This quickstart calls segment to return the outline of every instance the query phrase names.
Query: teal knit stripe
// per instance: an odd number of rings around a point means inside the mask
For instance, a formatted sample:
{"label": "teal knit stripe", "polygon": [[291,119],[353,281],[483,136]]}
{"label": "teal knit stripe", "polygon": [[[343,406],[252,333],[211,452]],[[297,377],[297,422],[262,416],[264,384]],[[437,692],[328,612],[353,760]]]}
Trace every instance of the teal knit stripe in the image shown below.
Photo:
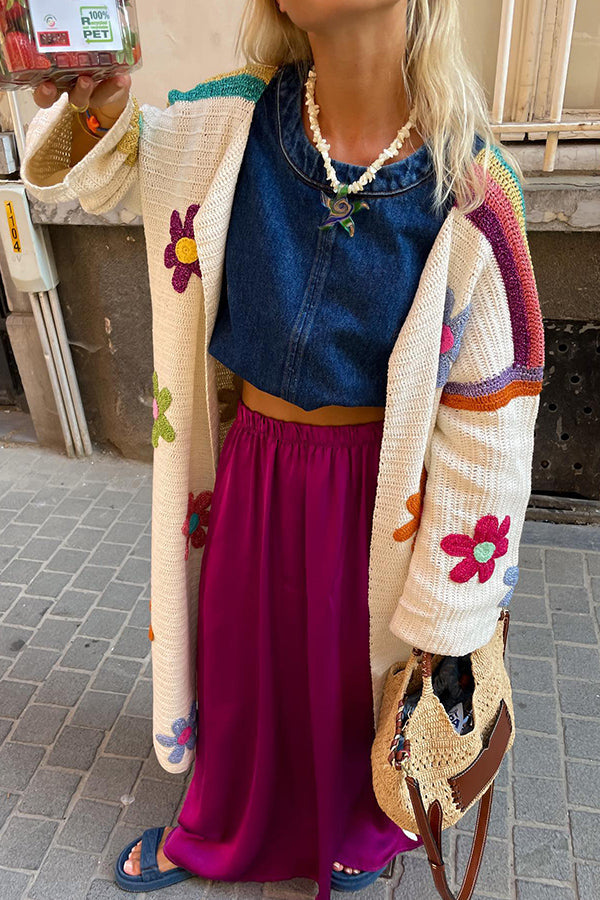
{"label": "teal knit stripe", "polygon": [[521,183],[513,169],[503,155],[500,147],[496,145],[492,145],[492,149],[497,159],[511,175],[518,188],[521,199],[523,212],[524,217],[526,211],[524,194]]}
{"label": "teal knit stripe", "polygon": [[215,80],[201,82],[191,89],[183,92],[172,88],[168,93],[169,106],[178,101],[194,101],[214,97],[238,97],[255,102],[259,99],[266,86],[265,81],[258,77],[245,73],[231,75]]}

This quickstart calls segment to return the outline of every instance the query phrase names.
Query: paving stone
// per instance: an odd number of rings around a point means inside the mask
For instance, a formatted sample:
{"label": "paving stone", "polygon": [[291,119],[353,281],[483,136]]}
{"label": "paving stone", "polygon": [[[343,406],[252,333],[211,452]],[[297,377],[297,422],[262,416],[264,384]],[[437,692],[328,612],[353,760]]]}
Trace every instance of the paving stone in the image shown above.
{"label": "paving stone", "polygon": [[591,578],[592,597],[594,604],[600,604],[600,578],[596,577]]}
{"label": "paving stone", "polygon": [[141,762],[136,759],[100,756],[95,762],[83,790],[83,796],[87,797],[120,803],[122,796],[130,795],[140,770]]}
{"label": "paving stone", "polygon": [[566,764],[567,772],[567,788],[569,804],[590,807],[600,810],[600,765],[567,760]]}
{"label": "paving stone", "polygon": [[550,825],[564,825],[567,820],[567,805],[564,787],[561,783],[543,778],[522,776],[517,776],[514,780],[514,790],[515,818],[522,822],[531,822]]}
{"label": "paving stone", "polygon": [[584,558],[582,553],[573,551],[559,550],[554,547],[550,550],[546,550],[544,556],[546,581],[552,584],[556,584],[580,586],[584,586]]}
{"label": "paving stone", "polygon": [[93,551],[104,537],[104,530],[97,528],[91,528],[77,527],[69,536],[66,542],[67,546],[77,549]]}
{"label": "paving stone", "polygon": [[76,637],[61,661],[61,665],[66,668],[82,669],[88,671],[92,671],[96,669],[100,661],[108,649],[110,645],[109,641],[92,638]]}
{"label": "paving stone", "polygon": [[41,536],[65,539],[73,530],[78,524],[77,518],[52,515],[45,522],[41,527],[37,533]]}
{"label": "paving stone", "polygon": [[151,515],[151,504],[136,503],[132,502],[122,511],[119,517],[119,522],[125,522],[141,524],[145,524],[150,521]]}
{"label": "paving stone", "polygon": [[93,500],[102,494],[104,490],[104,486],[102,483],[94,482],[88,482],[84,480],[77,485],[70,491],[69,496],[78,498],[81,497],[89,500]]}
{"label": "paving stone", "polygon": [[40,687],[36,695],[37,701],[70,708],[74,707],[90,679],[89,675],[81,673],[56,670],[50,674],[48,678]]}
{"label": "paving stone", "polygon": [[87,616],[97,599],[97,594],[87,591],[80,591],[66,590],[61,595],[54,605],[52,612],[53,616],[61,616],[81,620]]}
{"label": "paving stone", "polygon": [[80,633],[87,636],[96,637],[101,637],[110,639],[115,637],[125,622],[126,618],[126,614],[118,611],[113,611],[102,609],[94,609],[82,624],[80,628]]}
{"label": "paving stone", "polygon": [[131,524],[120,522],[116,522],[107,533],[105,539],[109,542],[126,544],[130,546],[138,541],[142,530],[139,526],[133,526]]}
{"label": "paving stone", "polygon": [[10,510],[21,510],[34,496],[34,492],[16,491],[9,491],[0,496],[0,508]]}
{"label": "paving stone", "polygon": [[8,718],[17,719],[26,707],[35,689],[35,685],[16,681],[10,681],[6,679],[0,682],[0,710],[3,716]]}
{"label": "paving stone", "polygon": [[21,716],[12,737],[13,741],[48,746],[53,743],[62,725],[67,714],[67,710],[59,707],[36,704],[31,704]]}
{"label": "paving stone", "polygon": [[24,596],[16,601],[9,613],[5,616],[4,620],[7,624],[20,625],[33,628],[37,627],[44,616],[52,606],[52,601]]}
{"label": "paving stone", "polygon": [[547,625],[549,622],[545,599],[543,597],[523,596],[516,592],[511,605],[511,623],[523,623]]}
{"label": "paving stone", "polygon": [[574,873],[570,853],[569,837],[567,832],[544,828],[516,825],[513,834],[515,857],[515,875],[530,878],[538,878],[551,879],[558,881],[568,881],[572,879]]}
{"label": "paving stone", "polygon": [[151,649],[150,642],[148,638],[148,630],[129,627],[125,627],[114,647],[114,655],[143,659],[147,656]]}
{"label": "paving stone", "polygon": [[91,691],[86,691],[79,704],[72,719],[73,724],[91,727],[101,728],[107,731],[111,729],[125,701],[125,695]]}
{"label": "paving stone", "polygon": [[7,900],[18,900],[25,895],[26,890],[31,880],[31,876],[27,874],[8,870],[0,867],[0,895]]}
{"label": "paving stone", "polygon": [[58,516],[68,516],[76,518],[80,518],[86,514],[89,508],[89,500],[86,498],[77,498],[70,496],[64,499],[57,507],[55,511]]}
{"label": "paving stone", "polygon": [[[503,898],[510,896],[510,867],[508,842],[498,840],[490,837],[486,845],[486,850],[483,859],[477,886],[480,891],[493,892],[494,896]],[[461,873],[465,870],[471,846],[471,837],[460,833],[457,838],[457,870]]]}
{"label": "paving stone", "polygon": [[102,851],[119,816],[121,807],[86,799],[79,799],[75,805],[70,815],[58,838],[57,844],[64,846],[98,853]]}
{"label": "paving stone", "polygon": [[57,597],[67,585],[73,576],[67,573],[42,571],[29,585],[27,591],[31,596]]}
{"label": "paving stone", "polygon": [[103,607],[120,610],[131,610],[142,591],[141,586],[122,583],[113,583],[109,584],[98,601],[98,606]]}
{"label": "paving stone", "polygon": [[18,548],[24,547],[37,531],[37,525],[15,524],[10,524],[0,531],[0,545],[11,546]]}
{"label": "paving stone", "polygon": [[150,611],[149,600],[142,596],[136,603],[129,617],[128,624],[133,627],[137,627],[144,628],[147,632],[150,622]]}
{"label": "paving stone", "polygon": [[145,759],[148,755],[152,746],[152,723],[150,719],[146,719],[123,715],[118,720],[112,732],[106,747],[106,753],[121,756]]}
{"label": "paving stone", "polygon": [[0,789],[11,791],[22,791],[28,784],[44,755],[44,749],[36,746],[14,744],[8,741],[0,749]]}
{"label": "paving stone", "polygon": [[558,688],[561,711],[567,714],[583,716],[600,717],[600,683],[590,682],[584,682],[580,680],[558,677]]}
{"label": "paving stone", "polygon": [[565,744],[567,756],[587,760],[600,760],[600,721],[596,721],[579,718],[565,718],[563,720],[565,736]]}
{"label": "paving stone", "polygon": [[550,585],[548,589],[549,603],[550,609],[559,612],[584,613],[589,613],[590,609],[590,601],[588,593],[585,588],[571,587],[562,587]]}
{"label": "paving stone", "polygon": [[87,886],[95,871],[98,861],[98,857],[85,853],[61,849],[52,849],[48,854],[29,892],[30,900],[64,900],[68,898],[76,899],[85,897]]}
{"label": "paving stone", "polygon": [[45,680],[54,665],[59,657],[59,653],[51,650],[37,649],[26,648],[21,651],[10,672],[10,678],[39,683]]}
{"label": "paving stone", "polygon": [[145,559],[140,559],[133,557],[129,557],[125,562],[119,571],[116,576],[116,580],[143,585],[147,583],[150,577],[150,568],[149,561]]}
{"label": "paving stone", "polygon": [[571,646],[558,644],[556,648],[558,670],[558,674],[574,678],[578,678],[596,682],[600,682],[600,660],[598,651],[592,648]]}
{"label": "paving stone", "polygon": [[[0,827],[1,829],[13,810],[19,798],[19,794],[9,793],[3,791],[0,795]],[[0,896],[2,896],[1,891]]]}
{"label": "paving stone", "polygon": [[148,535],[142,535],[133,548],[133,555],[143,559],[150,560],[151,556],[151,537]]}
{"label": "paving stone", "polygon": [[127,704],[125,711],[127,715],[140,716],[147,718],[152,716],[152,686],[151,682],[139,682],[136,686],[134,691]]}
{"label": "paving stone", "polygon": [[87,565],[82,569],[73,582],[73,588],[78,589],[100,591],[104,590],[115,575],[115,569],[102,566],[93,566]]}
{"label": "paving stone", "polygon": [[61,549],[48,561],[45,567],[47,570],[73,574],[79,571],[88,557],[88,552],[74,549]]}
{"label": "paving stone", "polygon": [[552,630],[548,627],[540,627],[532,625],[519,625],[518,628],[510,630],[508,640],[511,655],[520,655],[530,657],[541,657],[554,658],[554,646]]}
{"label": "paving stone", "polygon": [[39,572],[39,563],[33,561],[22,559],[15,559],[4,568],[0,574],[0,584],[9,584],[28,585]]}
{"label": "paving stone", "polygon": [[557,739],[546,735],[533,735],[517,732],[512,752],[514,770],[516,774],[529,775],[537,775],[542,772],[552,778],[561,778],[561,764]]}
{"label": "paving stone", "polygon": [[27,787],[20,801],[19,812],[56,819],[63,818],[71,799],[81,780],[80,776],[74,773],[40,767]]}
{"label": "paving stone", "polygon": [[15,724],[13,720],[6,718],[0,718],[0,745],[2,745],[14,725]]}
{"label": "paving stone", "polygon": [[598,838],[600,831],[600,813],[594,813],[576,810],[571,810],[569,814],[570,819],[574,853],[575,857],[597,861],[600,861],[600,842]]}
{"label": "paving stone", "polygon": [[47,617],[37,630],[31,641],[31,646],[52,649],[63,650],[70,642],[78,627],[76,622]]}
{"label": "paving stone", "polygon": [[517,880],[516,884],[517,896],[517,900],[576,900],[575,893],[571,887],[544,884],[537,882],[528,882]]}
{"label": "paving stone", "polygon": [[557,734],[558,705],[555,697],[517,692],[513,692],[513,699],[516,725],[517,729],[553,734]]}
{"label": "paving stone", "polygon": [[55,509],[68,494],[68,489],[59,486],[45,484],[36,494],[32,502],[36,505],[47,506],[51,509]]}
{"label": "paving stone", "polygon": [[90,565],[108,566],[115,568],[121,565],[130,551],[129,546],[124,544],[110,543],[104,541],[99,544],[89,560]]}
{"label": "paving stone", "polygon": [[600,866],[587,863],[578,862],[576,865],[576,874],[578,893],[578,900],[598,900],[598,886],[600,883]]}
{"label": "paving stone", "polygon": [[578,615],[557,613],[552,614],[552,625],[556,641],[568,642],[589,645],[593,645],[597,644],[597,638],[593,618],[588,615]]}
{"label": "paving stone", "polygon": [[519,566],[520,570],[527,569],[541,570],[543,566],[542,559],[542,554],[540,549],[521,543],[519,550]]}
{"label": "paving stone", "polygon": [[48,538],[40,538],[36,536],[31,540],[27,544],[19,553],[19,558],[35,560],[42,562],[51,558],[61,545],[61,541]]}
{"label": "paving stone", "polygon": [[133,803],[127,807],[122,820],[129,824],[134,823],[148,827],[163,825],[172,823],[180,800],[183,788],[181,784],[175,783],[141,779],[134,791],[135,799]]}
{"label": "paving stone", "polygon": [[586,558],[589,574],[592,576],[600,576],[600,553],[593,553],[589,552],[586,554]]}
{"label": "paving stone", "polygon": [[14,658],[23,648],[30,639],[33,633],[32,631],[19,627],[0,625],[0,656]]}
{"label": "paving stone", "polygon": [[129,694],[140,672],[141,661],[109,657],[103,661],[91,686],[96,690],[107,691],[114,691]]}
{"label": "paving stone", "polygon": [[0,613],[7,611],[22,591],[22,587],[18,585],[0,585]]}
{"label": "paving stone", "polygon": [[103,507],[112,509],[121,510],[131,502],[133,497],[132,493],[124,491],[115,491],[107,489],[99,496],[95,503],[95,507]]}
{"label": "paving stone", "polygon": [[103,731],[67,725],[62,729],[48,760],[48,765],[71,769],[87,771],[91,766],[104,735]]}
{"label": "paving stone", "polygon": [[543,572],[520,568],[519,575],[518,584],[514,593],[543,597],[545,593],[545,584]]}
{"label": "paving stone", "polygon": [[53,511],[52,507],[44,505],[28,504],[15,516],[13,521],[17,523],[32,524],[39,525],[43,524]]}
{"label": "paving stone", "polygon": [[35,870],[39,867],[56,831],[57,823],[38,819],[19,816],[13,816],[8,823],[0,843],[0,865],[21,869]]}

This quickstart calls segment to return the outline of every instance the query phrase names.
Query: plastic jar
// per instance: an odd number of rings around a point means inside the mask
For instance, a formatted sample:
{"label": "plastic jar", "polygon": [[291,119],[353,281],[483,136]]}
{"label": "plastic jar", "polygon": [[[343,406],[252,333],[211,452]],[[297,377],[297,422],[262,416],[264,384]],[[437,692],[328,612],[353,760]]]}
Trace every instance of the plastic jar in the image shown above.
{"label": "plastic jar", "polygon": [[120,72],[128,72],[141,66],[141,52],[134,0],[104,0],[96,3],[91,0],[0,0],[0,87],[8,91],[33,87],[45,80],[50,80],[60,86],[67,87],[74,83],[78,75],[85,74],[98,81]]}

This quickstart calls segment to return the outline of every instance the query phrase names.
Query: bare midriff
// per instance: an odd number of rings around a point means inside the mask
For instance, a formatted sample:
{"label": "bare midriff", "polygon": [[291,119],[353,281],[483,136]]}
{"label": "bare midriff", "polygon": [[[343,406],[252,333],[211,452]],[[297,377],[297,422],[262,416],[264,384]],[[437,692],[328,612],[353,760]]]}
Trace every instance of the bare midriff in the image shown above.
{"label": "bare midriff", "polygon": [[273,418],[305,424],[327,425],[358,424],[383,419],[385,407],[375,406],[350,406],[332,405],[319,407],[313,410],[306,410],[281,398],[260,390],[245,379],[242,384],[242,402],[251,409]]}

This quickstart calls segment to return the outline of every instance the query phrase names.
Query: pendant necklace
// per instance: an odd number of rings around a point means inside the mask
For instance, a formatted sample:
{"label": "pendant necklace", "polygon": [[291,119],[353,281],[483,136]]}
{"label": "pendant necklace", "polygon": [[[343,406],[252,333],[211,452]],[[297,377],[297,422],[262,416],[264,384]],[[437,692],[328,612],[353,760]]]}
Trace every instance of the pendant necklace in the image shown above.
{"label": "pendant necklace", "polygon": [[307,106],[309,119],[314,138],[314,142],[323,159],[328,180],[336,192],[335,197],[331,198],[321,191],[321,202],[328,210],[328,216],[324,223],[319,226],[320,230],[329,229],[339,222],[352,238],[355,232],[355,226],[352,216],[361,209],[370,207],[364,200],[349,200],[349,195],[363,190],[365,184],[372,181],[387,159],[396,156],[414,124],[415,106],[410,110],[408,122],[399,130],[395,139],[365,171],[361,177],[351,184],[339,182],[328,153],[330,146],[322,136],[317,118],[320,108],[314,101],[316,74],[315,68],[311,67],[305,84],[306,92],[305,106]]}

